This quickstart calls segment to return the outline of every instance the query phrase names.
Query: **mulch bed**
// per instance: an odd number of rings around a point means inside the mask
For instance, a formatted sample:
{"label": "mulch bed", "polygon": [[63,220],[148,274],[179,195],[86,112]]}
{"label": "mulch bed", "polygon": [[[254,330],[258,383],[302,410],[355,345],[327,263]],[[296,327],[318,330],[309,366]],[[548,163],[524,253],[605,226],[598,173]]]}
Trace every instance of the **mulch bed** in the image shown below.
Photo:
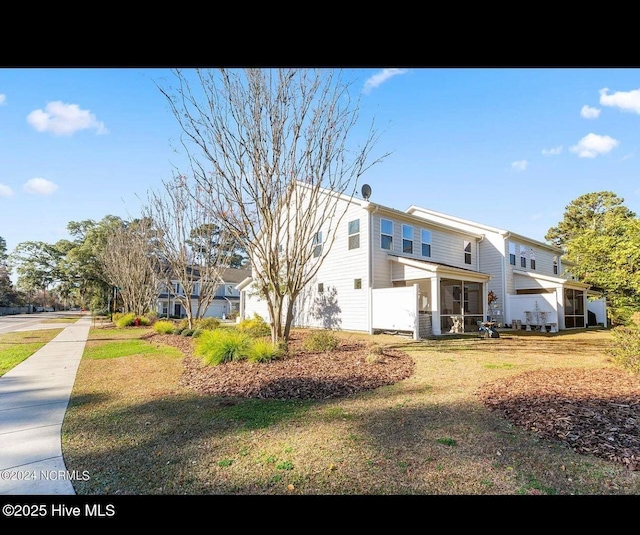
{"label": "mulch bed", "polygon": [[203,394],[214,396],[232,398],[288,399],[325,399],[341,397],[395,383],[411,376],[415,370],[415,363],[409,355],[401,351],[386,349],[371,362],[368,357],[370,351],[366,344],[352,341],[342,341],[337,349],[329,352],[313,352],[302,350],[302,337],[293,337],[290,342],[290,356],[266,363],[252,363],[244,361],[226,363],[215,366],[205,366],[193,353],[193,342],[191,338],[172,335],[155,335],[153,340],[180,348],[185,355],[181,384]]}
{"label": "mulch bed", "polygon": [[640,470],[640,379],[622,371],[607,368],[594,370],[570,369],[536,370],[516,375],[495,383],[485,385],[476,392],[490,410],[499,412],[512,423],[545,439],[560,441],[566,444],[577,452],[595,455],[624,465],[631,470]]}

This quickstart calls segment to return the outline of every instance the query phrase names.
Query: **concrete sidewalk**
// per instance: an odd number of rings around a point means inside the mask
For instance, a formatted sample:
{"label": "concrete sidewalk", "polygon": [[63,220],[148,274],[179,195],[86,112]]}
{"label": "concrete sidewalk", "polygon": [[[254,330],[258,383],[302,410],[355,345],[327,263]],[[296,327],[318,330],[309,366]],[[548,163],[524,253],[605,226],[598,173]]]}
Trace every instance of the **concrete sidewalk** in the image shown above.
{"label": "concrete sidewalk", "polygon": [[[76,322],[65,327],[54,339],[0,378],[0,495],[75,495],[72,479],[82,478],[83,474],[74,474],[67,472],[62,454],[61,441],[62,423],[91,325],[91,316],[85,315]],[[47,328],[56,328],[51,323]]]}

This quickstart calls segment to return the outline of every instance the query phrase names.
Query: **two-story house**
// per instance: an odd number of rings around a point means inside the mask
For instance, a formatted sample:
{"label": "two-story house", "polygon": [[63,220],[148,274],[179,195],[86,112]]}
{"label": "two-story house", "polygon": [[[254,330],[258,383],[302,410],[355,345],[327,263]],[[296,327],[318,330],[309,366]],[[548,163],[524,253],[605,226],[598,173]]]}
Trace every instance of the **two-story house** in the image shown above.
{"label": "two-story house", "polygon": [[[477,331],[477,322],[487,317],[487,295],[491,274],[481,271],[479,261],[479,246],[483,238],[482,234],[436,222],[359,198],[327,194],[339,203],[338,211],[346,210],[337,228],[323,228],[314,237],[312,246],[325,256],[314,280],[296,302],[293,325],[371,332],[386,331],[410,333],[416,338],[450,332]],[[268,320],[266,304],[251,288],[251,277],[238,286],[242,293],[241,317],[250,317],[256,313]],[[323,242],[333,240],[330,251],[322,251]]]}
{"label": "two-story house", "polygon": [[[587,326],[590,308],[597,310],[598,323],[606,323],[604,300],[591,302],[589,286],[574,279],[562,263],[562,249],[510,232],[415,206],[403,211],[372,202],[368,199],[335,195],[327,191],[327,199],[336,199],[344,213],[337,228],[324,228],[317,232],[310,246],[325,256],[314,280],[296,302],[293,326],[334,328],[370,332],[385,331],[410,333],[415,338],[459,332],[478,332],[478,322],[490,318],[502,325],[546,325],[552,330]],[[241,292],[240,316],[249,318],[255,313],[268,319],[266,304],[251,288],[252,277],[248,277],[237,287]],[[329,251],[322,251],[323,242],[330,242],[335,238]],[[487,298],[489,291],[498,298],[489,306]]]}
{"label": "two-story house", "polygon": [[504,229],[496,228],[412,205],[406,212],[425,219],[483,235],[479,248],[479,265],[482,270],[493,275],[488,287],[498,298],[489,314],[504,324],[510,325],[519,320],[524,326],[528,321],[531,325],[538,326],[543,323],[558,329],[578,328],[589,326],[589,317],[596,318],[590,322],[607,325],[605,300],[587,284],[581,282],[572,276],[569,265],[562,261],[563,250]]}
{"label": "two-story house", "polygon": [[[239,312],[240,304],[240,292],[236,287],[240,282],[250,276],[251,269],[226,268],[220,272],[221,281],[217,286],[215,295],[211,303],[207,308],[202,317],[228,318],[230,314]],[[174,280],[170,291],[165,287],[160,290],[158,297],[157,311],[159,317],[170,317],[181,318],[186,316],[183,302],[177,296],[185,296],[184,290],[178,281]],[[200,296],[200,283],[196,281],[190,299],[193,314],[195,314]]]}

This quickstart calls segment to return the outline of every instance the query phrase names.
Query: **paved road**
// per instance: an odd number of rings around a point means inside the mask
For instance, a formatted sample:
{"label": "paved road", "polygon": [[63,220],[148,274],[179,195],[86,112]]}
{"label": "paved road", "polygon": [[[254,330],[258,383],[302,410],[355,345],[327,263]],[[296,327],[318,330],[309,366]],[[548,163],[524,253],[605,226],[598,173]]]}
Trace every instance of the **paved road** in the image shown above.
{"label": "paved road", "polygon": [[46,312],[30,314],[6,315],[0,317],[0,334],[11,332],[26,330],[48,328],[63,328],[65,324],[48,323],[42,323],[49,319],[73,316],[81,317],[82,313],[78,311],[66,311],[62,312]]}

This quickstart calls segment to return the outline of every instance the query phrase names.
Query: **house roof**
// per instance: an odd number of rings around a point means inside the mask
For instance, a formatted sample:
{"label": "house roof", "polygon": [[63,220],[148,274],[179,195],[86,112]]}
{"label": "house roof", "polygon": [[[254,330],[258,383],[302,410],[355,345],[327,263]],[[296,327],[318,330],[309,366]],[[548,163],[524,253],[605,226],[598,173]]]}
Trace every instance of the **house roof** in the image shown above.
{"label": "house roof", "polygon": [[401,256],[393,254],[388,254],[387,257],[392,261],[419,268],[427,271],[457,275],[465,277],[485,280],[489,280],[494,277],[489,274],[469,269],[442,263],[408,257]]}
{"label": "house roof", "polygon": [[[564,250],[556,246],[527,237],[508,230],[490,226],[446,214],[414,205],[412,205],[405,211],[409,214],[414,214],[418,212],[443,218],[453,222],[468,225],[477,228],[477,229],[499,234],[503,236],[505,240],[512,237],[520,241],[528,242],[553,251],[560,255],[564,254]],[[419,215],[415,217],[421,217]]]}
{"label": "house roof", "polygon": [[571,280],[566,279],[559,277],[555,277],[518,269],[513,269],[513,274],[539,280],[544,281],[555,283],[563,286],[564,287],[571,287],[575,288],[586,289],[590,288],[589,284]]}

